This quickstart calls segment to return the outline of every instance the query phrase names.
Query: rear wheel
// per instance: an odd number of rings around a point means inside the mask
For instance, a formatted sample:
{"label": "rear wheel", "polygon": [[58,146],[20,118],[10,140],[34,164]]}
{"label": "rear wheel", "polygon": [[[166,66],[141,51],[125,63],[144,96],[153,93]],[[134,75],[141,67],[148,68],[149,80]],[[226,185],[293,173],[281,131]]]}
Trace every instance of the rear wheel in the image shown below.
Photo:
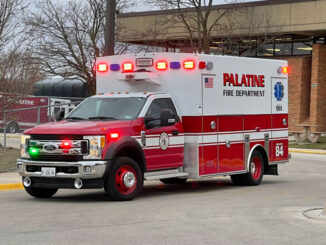
{"label": "rear wheel", "polygon": [[165,184],[182,184],[186,183],[187,179],[185,178],[169,178],[165,179],[160,179],[161,182]]}
{"label": "rear wheel", "polygon": [[34,197],[39,198],[49,198],[53,196],[59,190],[57,189],[52,189],[38,188],[28,187],[24,187],[27,193]]}
{"label": "rear wheel", "polygon": [[127,157],[120,157],[115,160],[111,169],[108,177],[105,183],[105,191],[112,199],[120,201],[125,201],[134,199],[135,197],[139,195],[143,187],[143,176],[140,168],[136,162],[132,159]]}
{"label": "rear wheel", "polygon": [[259,151],[254,151],[254,152],[251,157],[250,162],[249,168],[249,172],[245,174],[235,175],[231,175],[231,180],[232,180],[234,184],[241,185],[249,185],[251,186],[260,184],[262,180],[264,171],[264,164],[263,159]]}

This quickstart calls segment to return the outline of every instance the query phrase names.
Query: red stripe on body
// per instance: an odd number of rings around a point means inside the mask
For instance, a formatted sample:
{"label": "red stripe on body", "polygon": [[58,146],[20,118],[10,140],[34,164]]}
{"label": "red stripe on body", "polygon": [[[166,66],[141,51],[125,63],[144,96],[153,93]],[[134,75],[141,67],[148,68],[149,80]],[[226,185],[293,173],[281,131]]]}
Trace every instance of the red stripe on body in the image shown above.
{"label": "red stripe on body", "polygon": [[[273,114],[272,117],[272,128],[288,128],[288,114]],[[286,119],[286,125],[283,124],[283,119]]]}
{"label": "red stripe on body", "polygon": [[199,132],[208,133],[213,131],[210,126],[211,121],[216,121],[217,127],[217,132],[228,132],[232,133],[232,131],[256,131],[256,129],[267,131],[270,129],[276,129],[287,128],[289,125],[283,125],[283,119],[286,119],[288,122],[288,114],[260,114],[256,115],[245,115],[211,116],[184,116],[182,117],[185,133],[201,133]]}
{"label": "red stripe on body", "polygon": [[203,120],[202,116],[183,116],[182,118],[182,122],[184,130],[184,133],[198,133],[202,132],[202,120]]}
{"label": "red stripe on body", "polygon": [[268,115],[245,115],[244,118],[244,129],[245,131],[250,130],[257,130],[271,129],[271,114],[266,114]]}
{"label": "red stripe on body", "polygon": [[218,132],[223,132],[238,131],[242,131],[243,129],[243,116],[239,115],[235,115],[237,116],[218,116]]}

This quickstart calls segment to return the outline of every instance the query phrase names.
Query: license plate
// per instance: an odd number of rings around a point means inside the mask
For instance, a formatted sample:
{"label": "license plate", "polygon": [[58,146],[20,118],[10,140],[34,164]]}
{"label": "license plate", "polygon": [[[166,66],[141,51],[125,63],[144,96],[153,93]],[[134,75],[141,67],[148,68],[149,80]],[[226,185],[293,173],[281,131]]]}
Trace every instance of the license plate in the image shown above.
{"label": "license plate", "polygon": [[56,168],[48,167],[42,167],[41,170],[41,175],[45,177],[55,177],[56,173]]}

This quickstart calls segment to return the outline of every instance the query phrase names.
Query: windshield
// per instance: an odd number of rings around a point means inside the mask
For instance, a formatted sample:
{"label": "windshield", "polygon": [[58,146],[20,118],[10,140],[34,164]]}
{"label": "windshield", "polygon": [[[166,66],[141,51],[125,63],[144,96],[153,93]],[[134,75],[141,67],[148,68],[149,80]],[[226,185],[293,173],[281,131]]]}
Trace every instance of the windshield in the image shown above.
{"label": "windshield", "polygon": [[131,120],[135,119],[138,115],[142,107],[146,100],[146,98],[138,97],[130,97],[126,98],[90,98],[86,100],[74,109],[65,119],[78,120]]}

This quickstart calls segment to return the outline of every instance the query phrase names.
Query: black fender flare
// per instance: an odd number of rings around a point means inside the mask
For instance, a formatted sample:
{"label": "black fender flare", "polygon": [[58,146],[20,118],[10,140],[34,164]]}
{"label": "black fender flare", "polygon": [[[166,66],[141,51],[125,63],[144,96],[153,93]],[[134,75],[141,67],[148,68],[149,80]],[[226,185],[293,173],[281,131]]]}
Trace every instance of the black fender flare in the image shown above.
{"label": "black fender flare", "polygon": [[140,166],[140,167],[143,173],[146,171],[146,161],[144,152],[140,144],[133,138],[129,136],[125,136],[113,143],[111,143],[109,148],[107,152],[106,151],[105,160],[109,163],[107,163],[105,175],[107,176],[107,175],[110,170],[110,168],[116,158],[122,151],[127,149],[132,151],[135,155],[135,157],[133,157],[134,161],[135,159]]}

